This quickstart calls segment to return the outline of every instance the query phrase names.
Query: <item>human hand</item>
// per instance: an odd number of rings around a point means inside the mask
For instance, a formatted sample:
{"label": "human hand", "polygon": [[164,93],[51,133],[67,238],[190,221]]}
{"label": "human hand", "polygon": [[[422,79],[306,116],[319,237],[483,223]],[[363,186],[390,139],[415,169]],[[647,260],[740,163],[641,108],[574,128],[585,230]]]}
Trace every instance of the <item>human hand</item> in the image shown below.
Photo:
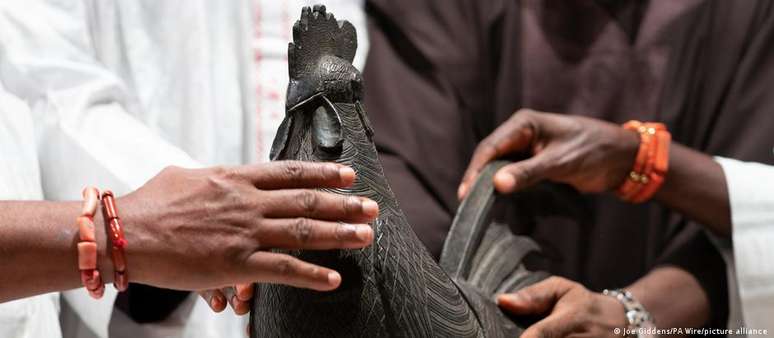
{"label": "human hand", "polygon": [[499,170],[494,177],[495,188],[502,193],[509,193],[520,190],[546,179],[569,184],[582,192],[597,193],[615,189],[623,183],[632,168],[640,143],[638,134],[611,123],[584,117],[537,112],[529,110],[520,110],[479,144],[475,151],[458,191],[460,200],[464,197],[480,172],[489,162],[503,156],[516,153],[528,153],[531,158],[508,165]]}
{"label": "human hand", "polygon": [[616,329],[622,330],[627,327],[624,306],[614,298],[590,291],[578,283],[559,277],[552,277],[514,293],[501,295],[497,299],[498,305],[503,309],[517,315],[531,316],[536,315],[547,315],[544,319],[527,328],[521,337],[526,338],[551,337],[621,337],[620,331],[616,335]]}
{"label": "human hand", "polygon": [[130,281],[174,289],[195,290],[217,289],[237,284],[250,284],[254,282],[277,283],[323,291],[335,289],[341,283],[341,276],[335,271],[302,261],[289,255],[270,252],[269,249],[300,249],[323,250],[339,248],[354,249],[369,245],[373,239],[373,232],[368,223],[378,215],[378,204],[368,199],[307,190],[313,188],[342,188],[354,183],[355,173],[351,168],[329,163],[274,162],[269,164],[189,170],[171,167],[166,169],[135,192],[117,200],[129,244],[126,249]]}

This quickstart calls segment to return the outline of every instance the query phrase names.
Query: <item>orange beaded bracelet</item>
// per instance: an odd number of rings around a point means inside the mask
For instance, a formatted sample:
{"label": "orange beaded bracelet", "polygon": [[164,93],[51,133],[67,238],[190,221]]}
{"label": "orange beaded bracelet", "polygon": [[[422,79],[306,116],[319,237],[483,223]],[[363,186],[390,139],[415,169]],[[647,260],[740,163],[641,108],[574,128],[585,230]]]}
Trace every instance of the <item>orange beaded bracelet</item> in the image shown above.
{"label": "orange beaded bracelet", "polygon": [[123,231],[123,224],[118,214],[113,193],[110,191],[105,191],[102,196],[103,209],[106,216],[106,225],[108,237],[108,241],[111,245],[111,256],[114,267],[114,286],[119,291],[125,291],[128,287],[128,280],[127,267],[124,249],[127,244]]}
{"label": "orange beaded bracelet", "polygon": [[80,216],[76,219],[76,224],[79,230],[79,241],[77,245],[78,259],[78,265],[80,272],[82,283],[92,298],[99,299],[104,295],[104,285],[97,266],[97,245],[93,220],[95,214],[97,209],[99,198],[99,192],[96,188],[88,187],[83,190],[82,194],[84,199],[83,207]]}
{"label": "orange beaded bracelet", "polygon": [[668,169],[669,155],[669,148],[671,141],[671,135],[662,123],[644,123],[637,121],[628,121],[623,127],[628,130],[637,131],[640,136],[640,144],[633,168],[626,180],[617,191],[618,196],[626,201],[634,203],[641,203],[651,199],[662,185]]}

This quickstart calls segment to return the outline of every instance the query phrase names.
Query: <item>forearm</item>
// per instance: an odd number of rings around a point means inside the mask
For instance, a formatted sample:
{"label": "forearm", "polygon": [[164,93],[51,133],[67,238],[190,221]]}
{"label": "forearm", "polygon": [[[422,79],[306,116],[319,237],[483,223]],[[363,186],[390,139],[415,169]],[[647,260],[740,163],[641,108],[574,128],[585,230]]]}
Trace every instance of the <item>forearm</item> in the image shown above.
{"label": "forearm", "polygon": [[[595,193],[606,191],[617,191],[627,179],[635,163],[641,143],[637,132],[626,132],[624,128],[611,123],[587,118],[523,110],[517,113],[477,146],[458,195],[463,198],[473,180],[488,162],[509,153],[531,152],[533,156],[500,169],[494,179],[495,188],[502,193],[511,193],[546,179],[569,184],[582,192]],[[721,166],[710,157],[673,142],[669,154],[669,165],[664,183],[653,198],[671,209],[705,225],[711,230],[721,235],[729,235],[731,226],[729,200],[725,177]]]}
{"label": "forearm", "polygon": [[706,324],[710,317],[710,305],[708,297],[699,283],[691,274],[680,268],[669,266],[663,266],[655,269],[626,289],[650,312],[659,328],[690,327],[701,327]]}
{"label": "forearm", "polygon": [[[0,250],[2,257],[0,261],[0,303],[39,294],[81,287],[76,246],[78,241],[78,228],[74,225],[81,208],[80,202],[24,202],[0,202]],[[100,252],[98,259],[104,282],[112,281],[112,273],[105,273],[112,270],[110,260],[105,254],[105,241],[104,228],[101,213],[95,216],[95,228]]]}
{"label": "forearm", "polygon": [[717,234],[724,236],[729,236],[731,231],[731,222],[728,192],[724,173],[721,166],[710,157],[673,142],[670,148],[670,164],[665,183],[654,198],[669,208],[686,216],[704,225]]}
{"label": "forearm", "polygon": [[[653,198],[668,208],[704,225],[717,234],[726,236],[730,234],[730,208],[725,176],[721,166],[709,156],[673,142],[670,148],[670,164],[664,184]],[[637,298],[654,317],[659,328],[687,327],[700,327],[706,324],[710,317],[710,304],[708,296],[695,277],[683,269],[672,266],[663,266],[655,269],[629,287],[630,292]]]}

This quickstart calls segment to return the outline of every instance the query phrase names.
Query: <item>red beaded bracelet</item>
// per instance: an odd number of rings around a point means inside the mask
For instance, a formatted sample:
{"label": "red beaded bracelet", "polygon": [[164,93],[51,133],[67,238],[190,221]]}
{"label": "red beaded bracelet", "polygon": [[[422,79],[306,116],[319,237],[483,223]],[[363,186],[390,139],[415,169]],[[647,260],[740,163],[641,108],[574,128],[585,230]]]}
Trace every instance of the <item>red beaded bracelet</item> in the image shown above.
{"label": "red beaded bracelet", "polygon": [[99,196],[99,192],[96,188],[88,187],[83,190],[82,194],[84,199],[83,207],[80,216],[76,219],[76,224],[79,230],[79,241],[77,245],[78,259],[78,265],[81,277],[81,281],[91,297],[95,299],[100,299],[104,294],[104,285],[97,266],[97,245],[93,220],[98,204]]}
{"label": "red beaded bracelet", "polygon": [[669,148],[671,141],[671,136],[662,123],[644,123],[637,121],[629,121],[622,127],[637,132],[640,136],[640,145],[633,168],[628,177],[617,191],[619,197],[626,201],[634,203],[641,203],[650,199],[663,184],[668,169],[669,155]]}
{"label": "red beaded bracelet", "polygon": [[114,267],[114,285],[118,291],[125,291],[128,287],[128,277],[126,260],[124,250],[127,244],[123,231],[123,226],[117,210],[113,193],[110,191],[105,191],[102,196],[102,201],[103,207],[106,217],[108,239],[111,244],[111,256]]}

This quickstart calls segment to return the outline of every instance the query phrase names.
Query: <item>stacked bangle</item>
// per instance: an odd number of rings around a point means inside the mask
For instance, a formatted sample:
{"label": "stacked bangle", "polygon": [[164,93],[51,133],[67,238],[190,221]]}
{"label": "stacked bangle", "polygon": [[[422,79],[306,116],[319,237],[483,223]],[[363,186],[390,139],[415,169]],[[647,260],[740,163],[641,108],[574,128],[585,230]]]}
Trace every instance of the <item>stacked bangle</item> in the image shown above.
{"label": "stacked bangle", "polygon": [[82,194],[84,199],[83,208],[80,215],[76,221],[79,231],[79,241],[77,245],[78,257],[78,265],[82,283],[88,291],[90,296],[95,299],[100,299],[104,293],[104,285],[97,266],[97,245],[93,220],[95,214],[97,209],[99,197],[99,192],[96,188],[88,187],[83,190]]}
{"label": "stacked bangle", "polygon": [[626,201],[634,203],[642,203],[653,197],[663,183],[668,169],[669,151],[671,136],[662,123],[644,123],[637,121],[628,121],[623,127],[628,130],[637,131],[640,137],[640,144],[633,168],[626,180],[617,191],[619,197]]}
{"label": "stacked bangle", "polygon": [[111,245],[111,256],[113,263],[115,275],[114,276],[114,285],[117,290],[124,291],[128,288],[128,276],[126,268],[126,262],[124,249],[127,244],[123,231],[123,226],[117,210],[113,193],[110,191],[105,191],[102,196],[102,202],[106,220],[108,241]]}
{"label": "stacked bangle", "polygon": [[[81,275],[80,279],[92,298],[99,299],[104,295],[104,285],[99,271],[97,267],[97,244],[93,220],[96,213],[100,198],[100,193],[96,188],[88,187],[82,191],[84,202],[81,214],[76,221],[79,231],[79,241],[77,245],[78,257],[78,265]],[[110,248],[115,273],[114,278],[114,286],[120,291],[125,291],[128,287],[128,279],[124,249],[127,243],[123,233],[123,225],[118,215],[113,192],[105,191],[101,197],[106,226],[106,231]]]}

